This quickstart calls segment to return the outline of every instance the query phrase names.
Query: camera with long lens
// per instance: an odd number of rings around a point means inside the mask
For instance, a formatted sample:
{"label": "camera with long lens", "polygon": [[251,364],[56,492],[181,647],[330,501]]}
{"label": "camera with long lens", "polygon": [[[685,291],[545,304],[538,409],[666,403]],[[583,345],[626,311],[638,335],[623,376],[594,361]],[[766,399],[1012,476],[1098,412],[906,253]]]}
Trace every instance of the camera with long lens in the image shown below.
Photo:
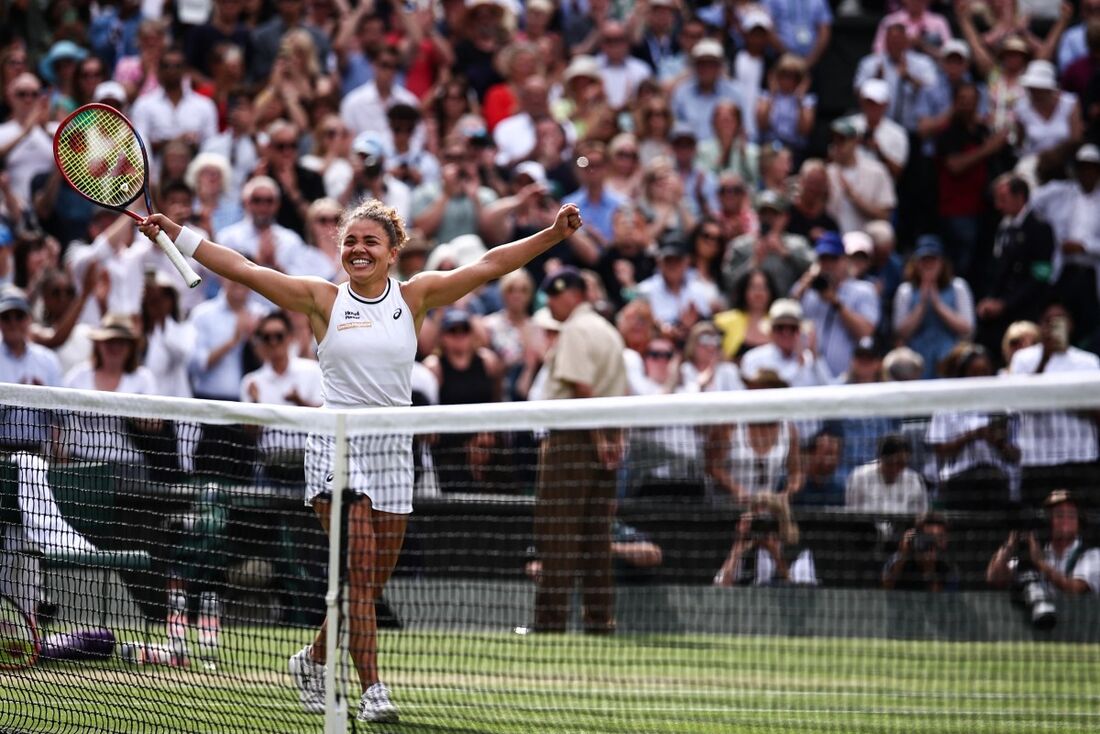
{"label": "camera with long lens", "polygon": [[1012,593],[1013,601],[1023,608],[1033,628],[1040,630],[1048,630],[1053,628],[1057,621],[1057,614],[1052,591],[1046,583],[1031,559],[1029,545],[1026,538],[1021,535],[1015,550],[1016,565],[1013,578]]}
{"label": "camera with long lens", "polygon": [[827,275],[819,274],[814,277],[810,282],[810,288],[820,293],[828,290],[831,285],[831,280]]}

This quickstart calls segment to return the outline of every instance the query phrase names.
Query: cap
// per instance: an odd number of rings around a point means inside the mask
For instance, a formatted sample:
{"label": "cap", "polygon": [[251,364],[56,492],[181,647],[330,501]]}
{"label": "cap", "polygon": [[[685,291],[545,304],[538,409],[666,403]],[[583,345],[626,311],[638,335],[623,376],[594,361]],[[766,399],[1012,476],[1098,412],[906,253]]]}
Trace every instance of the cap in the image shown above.
{"label": "cap", "polygon": [[542,164],[535,161],[524,161],[515,166],[513,173],[513,178],[524,175],[531,179],[535,183],[544,185],[547,181],[546,171]]}
{"label": "cap", "polygon": [[503,14],[505,11],[505,6],[497,0],[465,0],[465,4],[468,9],[474,9],[478,7],[485,6],[490,7],[499,11]]}
{"label": "cap", "polygon": [[861,98],[870,100],[875,103],[884,105],[889,103],[891,96],[889,84],[884,79],[871,78],[864,81],[860,87],[860,94]]}
{"label": "cap", "polygon": [[835,134],[840,135],[846,138],[853,138],[859,133],[849,118],[839,118],[833,122],[830,129]]}
{"label": "cap", "polygon": [[860,253],[865,254],[869,256],[873,254],[874,246],[873,242],[870,236],[864,232],[860,231],[851,231],[843,235],[842,240],[844,245],[845,253],[850,256]]}
{"label": "cap", "polygon": [[766,12],[756,11],[749,11],[741,21],[742,29],[746,32],[759,28],[765,30],[769,30],[773,28],[772,18]]}
{"label": "cap", "polygon": [[137,336],[133,328],[133,322],[130,316],[117,313],[108,313],[101,318],[100,326],[89,331],[89,339],[96,341],[101,341],[113,339],[123,339],[136,340]]}
{"label": "cap", "polygon": [[669,136],[670,141],[674,141],[678,139],[690,138],[695,142],[697,139],[696,133],[690,124],[683,122],[679,122],[674,125]]}
{"label": "cap", "polygon": [[1076,153],[1075,160],[1080,163],[1085,163],[1100,164],[1100,149],[1094,144],[1090,143],[1082,146]]}
{"label": "cap", "polygon": [[952,55],[956,55],[960,56],[964,59],[969,60],[971,56],[969,47],[966,42],[959,39],[952,38],[946,41],[943,45],[940,52],[941,58],[945,58]]}
{"label": "cap", "polygon": [[828,231],[819,236],[815,243],[814,250],[817,255],[840,257],[845,254],[844,244],[840,236],[837,232]]}
{"label": "cap", "polygon": [[549,0],[529,0],[526,4],[526,9],[528,12],[532,10],[540,10],[544,12],[552,14],[555,9],[555,4]]}
{"label": "cap", "polygon": [[551,314],[548,308],[544,306],[533,313],[532,318],[532,322],[538,327],[550,331],[560,331],[561,327],[561,322],[554,318]]}
{"label": "cap", "polygon": [[1028,65],[1024,73],[1020,78],[1020,84],[1027,89],[1048,90],[1058,90],[1057,75],[1054,65],[1044,60],[1032,60]]}
{"label": "cap", "polygon": [[936,235],[932,234],[925,234],[918,237],[913,257],[917,259],[925,257],[942,257],[944,253],[942,240]]}
{"label": "cap", "polygon": [[353,152],[364,157],[364,164],[369,166],[379,164],[385,156],[385,147],[381,140],[371,132],[362,132],[355,137],[353,141],[352,148]]}
{"label": "cap", "polygon": [[696,60],[704,58],[712,58],[720,60],[724,58],[724,51],[721,43],[713,39],[705,38],[696,43],[691,52],[691,57]]}
{"label": "cap", "polygon": [[16,310],[26,313],[30,313],[30,305],[25,293],[22,289],[14,286],[5,286],[0,291],[0,313]]}
{"label": "cap", "polygon": [[589,55],[578,55],[572,59],[563,74],[563,81],[567,83],[578,77],[582,77],[600,80],[600,68],[596,59]]}
{"label": "cap", "polygon": [[673,241],[669,240],[661,243],[657,251],[657,259],[665,259],[671,257],[685,257],[688,253],[679,241]]}
{"label": "cap", "polygon": [[803,310],[799,302],[793,299],[787,298],[779,298],[774,301],[768,311],[768,318],[772,324],[784,321],[790,322],[801,323],[803,316]]}
{"label": "cap", "polygon": [[880,356],[880,351],[874,338],[870,336],[863,336],[854,347],[853,352],[853,357],[874,357],[876,358]]}
{"label": "cap", "polygon": [[464,310],[457,308],[450,308],[444,314],[441,323],[441,329],[445,332],[450,330],[458,326],[470,326],[470,314]]}
{"label": "cap", "polygon": [[787,211],[789,204],[785,198],[772,190],[766,189],[756,197],[755,206],[757,210],[768,208],[780,213]]}
{"label": "cap", "polygon": [[678,7],[676,0],[650,0],[649,5],[651,7],[664,7],[676,10]]}
{"label": "cap", "polygon": [[570,289],[586,291],[587,285],[577,268],[563,267],[545,277],[540,288],[549,296],[556,296]]}
{"label": "cap", "polygon": [[94,91],[92,99],[95,102],[101,102],[105,100],[116,100],[120,102],[126,102],[128,98],[125,88],[119,82],[113,81],[105,81],[98,84]]}
{"label": "cap", "polygon": [[1043,503],[1044,507],[1053,507],[1060,504],[1067,503],[1074,504],[1076,507],[1079,503],[1073,493],[1066,489],[1055,489],[1045,499]]}
{"label": "cap", "polygon": [[1020,53],[1031,56],[1031,49],[1025,40],[1018,36],[1013,35],[1006,38],[1002,41],[999,50],[1000,54],[1011,52]]}

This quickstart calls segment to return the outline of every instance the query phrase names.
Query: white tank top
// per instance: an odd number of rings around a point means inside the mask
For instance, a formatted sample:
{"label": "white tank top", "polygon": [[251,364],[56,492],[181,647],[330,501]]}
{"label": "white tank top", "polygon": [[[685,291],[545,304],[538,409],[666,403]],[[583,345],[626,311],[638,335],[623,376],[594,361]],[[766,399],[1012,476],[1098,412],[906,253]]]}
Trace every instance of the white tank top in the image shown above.
{"label": "white tank top", "polygon": [[316,349],[322,373],[322,394],[325,408],[349,408],[407,406],[411,404],[411,373],[417,347],[413,315],[402,297],[398,282],[389,277],[384,293],[376,299],[368,299],[351,292],[348,282],[341,283],[330,315],[327,333]]}
{"label": "white tank top", "polygon": [[765,492],[775,492],[787,469],[787,461],[790,449],[790,433],[789,424],[785,421],[778,423],[778,434],[774,443],[765,454],[757,454],[750,444],[747,424],[738,424],[732,433],[730,445],[730,469],[734,479],[750,494]]}

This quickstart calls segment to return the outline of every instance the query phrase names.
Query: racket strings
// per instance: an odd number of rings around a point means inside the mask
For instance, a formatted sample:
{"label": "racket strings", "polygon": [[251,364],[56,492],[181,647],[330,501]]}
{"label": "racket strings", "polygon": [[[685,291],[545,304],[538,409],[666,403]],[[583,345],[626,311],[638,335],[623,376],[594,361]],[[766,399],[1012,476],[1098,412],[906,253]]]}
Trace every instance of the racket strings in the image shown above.
{"label": "racket strings", "polygon": [[135,133],[125,119],[110,109],[91,108],[79,112],[67,121],[56,133],[55,150],[59,167],[68,182],[79,192],[96,202],[107,206],[120,207],[134,200],[142,190],[146,174],[144,157]]}

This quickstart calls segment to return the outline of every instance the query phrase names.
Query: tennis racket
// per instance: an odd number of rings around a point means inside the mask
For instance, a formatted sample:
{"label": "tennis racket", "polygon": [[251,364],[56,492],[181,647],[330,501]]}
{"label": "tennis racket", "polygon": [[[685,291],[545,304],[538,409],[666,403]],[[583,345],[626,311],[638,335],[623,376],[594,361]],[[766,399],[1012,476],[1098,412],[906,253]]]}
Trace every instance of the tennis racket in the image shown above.
{"label": "tennis racket", "polygon": [[[148,156],[143,142],[128,119],[116,109],[103,104],[91,103],[78,108],[61,123],[53,138],[53,150],[56,164],[69,185],[85,198],[100,206],[122,212],[141,223],[144,217],[125,208],[143,194],[148,213],[153,213],[147,178]],[[161,231],[154,240],[192,289],[202,280],[168,237]]]}
{"label": "tennis racket", "polygon": [[14,670],[32,666],[36,662],[40,649],[40,642],[37,630],[32,619],[10,598],[0,595],[0,670]]}

